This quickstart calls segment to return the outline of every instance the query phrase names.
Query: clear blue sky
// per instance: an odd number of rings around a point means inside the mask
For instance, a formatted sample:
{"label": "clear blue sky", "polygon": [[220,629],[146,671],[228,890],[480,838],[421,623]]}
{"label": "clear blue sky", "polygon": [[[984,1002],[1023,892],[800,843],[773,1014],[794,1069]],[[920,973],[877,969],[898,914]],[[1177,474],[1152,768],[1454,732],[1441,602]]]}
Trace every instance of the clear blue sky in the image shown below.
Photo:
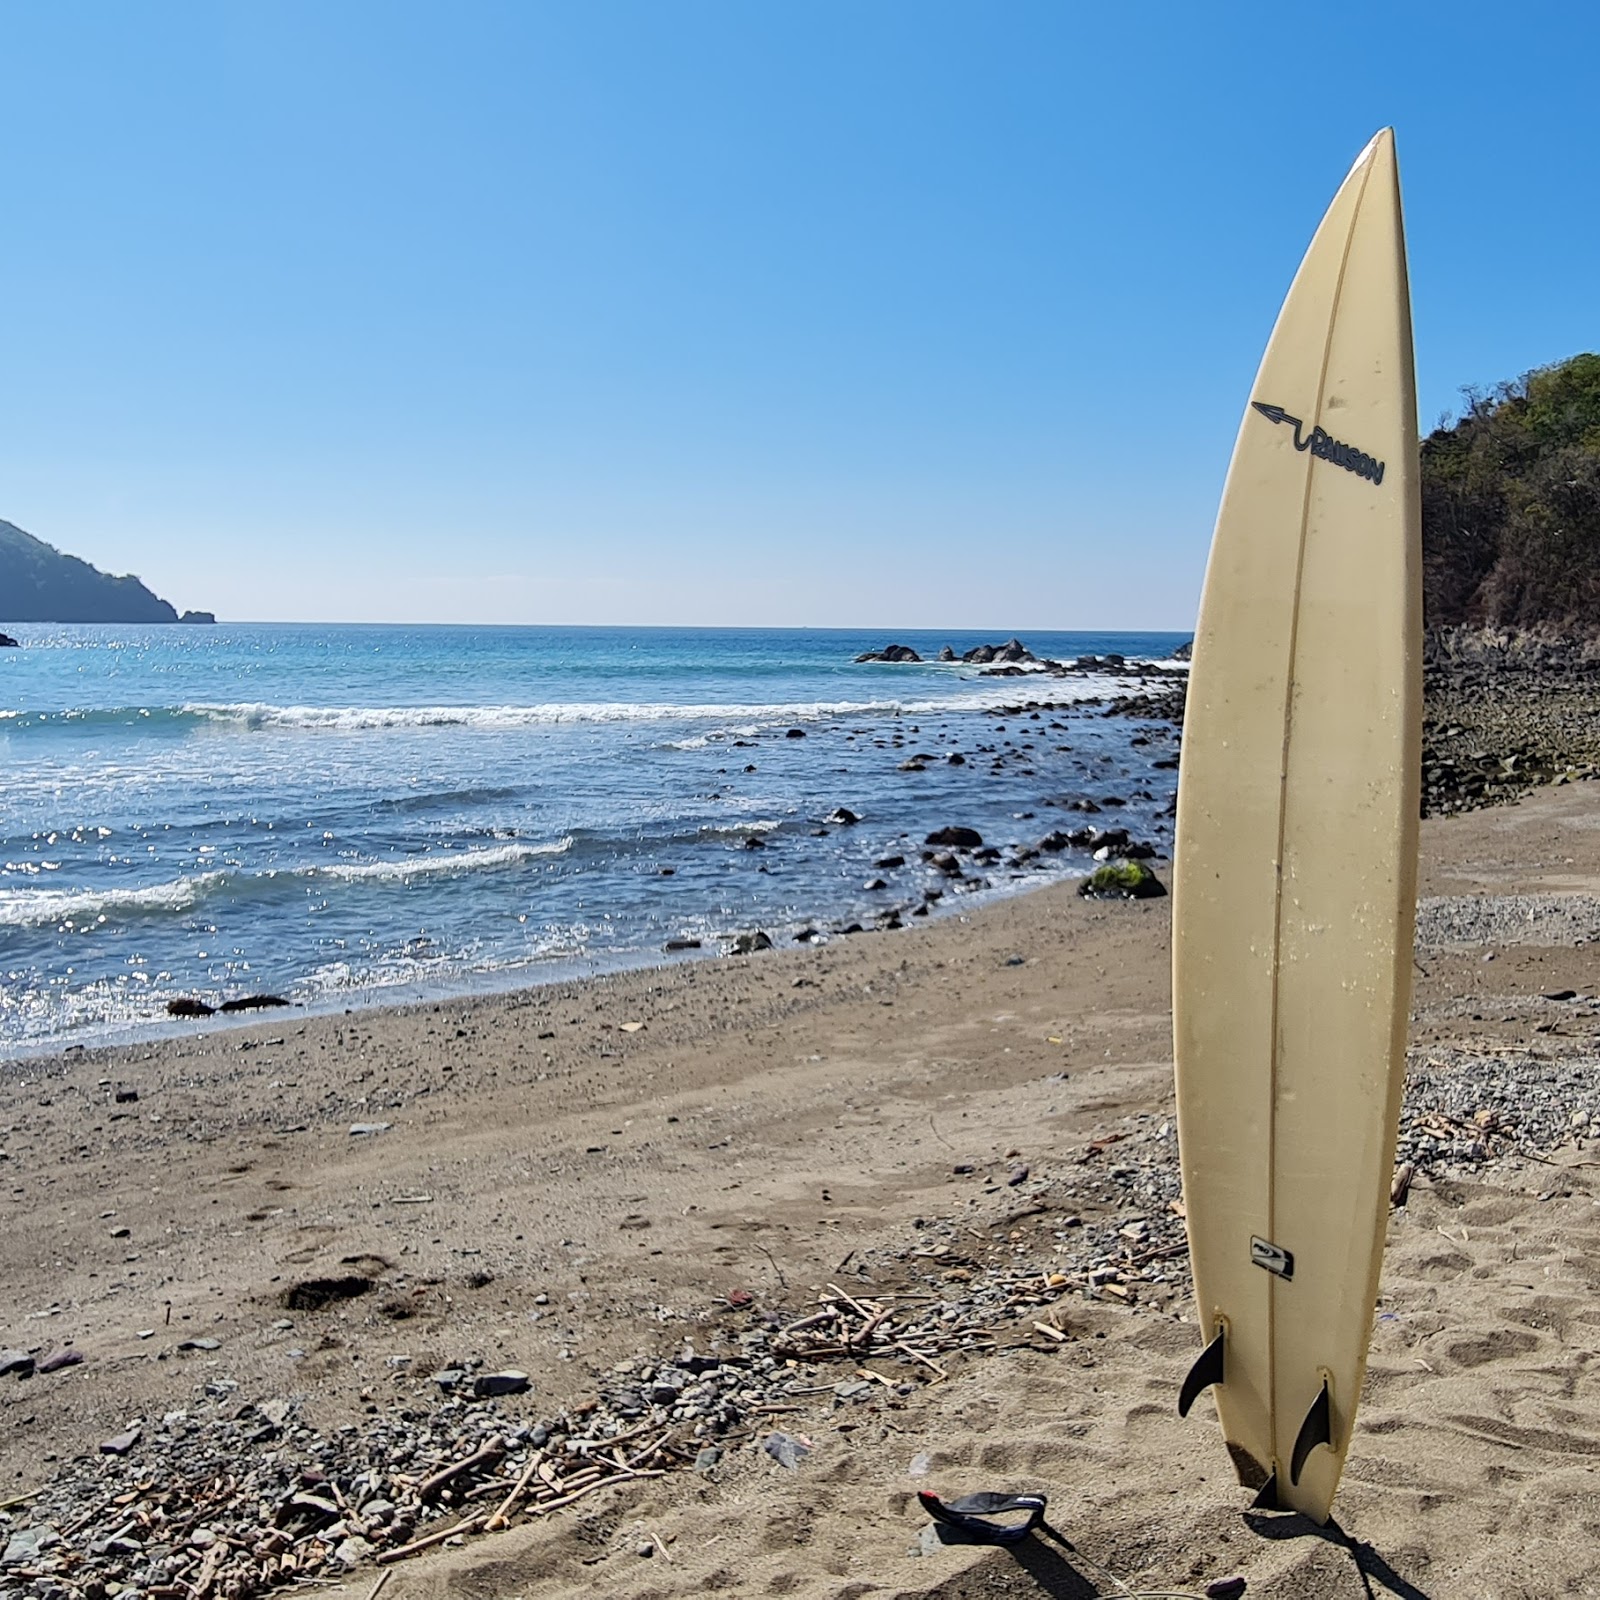
{"label": "clear blue sky", "polygon": [[844,3],[401,0],[122,5],[0,0],[0,516],[171,598],[230,618],[903,626],[1188,627],[1216,501],[1249,382],[1288,280],[1332,191],[1375,128],[1395,124],[1408,210],[1423,426],[1457,403],[1457,393],[1600,344],[1599,11],[1581,5]]}

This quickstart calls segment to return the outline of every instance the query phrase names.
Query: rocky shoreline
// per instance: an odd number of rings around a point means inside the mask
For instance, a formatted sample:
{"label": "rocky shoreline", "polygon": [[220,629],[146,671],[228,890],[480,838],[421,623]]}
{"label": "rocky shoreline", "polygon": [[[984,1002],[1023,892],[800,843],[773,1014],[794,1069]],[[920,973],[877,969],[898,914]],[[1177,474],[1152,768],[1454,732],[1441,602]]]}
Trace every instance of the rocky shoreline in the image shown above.
{"label": "rocky shoreline", "polygon": [[[1600,653],[1592,643],[1545,636],[1470,629],[1429,630],[1424,648],[1423,816],[1448,815],[1506,803],[1534,788],[1600,778]],[[1182,727],[1187,684],[1182,680],[1110,702],[1114,714],[1163,720]]]}

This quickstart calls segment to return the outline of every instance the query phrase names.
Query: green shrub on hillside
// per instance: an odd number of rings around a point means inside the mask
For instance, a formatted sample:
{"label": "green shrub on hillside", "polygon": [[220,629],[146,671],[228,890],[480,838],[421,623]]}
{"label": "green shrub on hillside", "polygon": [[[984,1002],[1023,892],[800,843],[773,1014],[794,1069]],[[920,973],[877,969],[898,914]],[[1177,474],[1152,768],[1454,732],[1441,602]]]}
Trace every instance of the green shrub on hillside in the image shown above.
{"label": "green shrub on hillside", "polygon": [[1466,413],[1422,441],[1421,459],[1426,617],[1429,624],[1551,629],[1584,635],[1600,632],[1600,354],[1585,353],[1484,392],[1468,391]]}

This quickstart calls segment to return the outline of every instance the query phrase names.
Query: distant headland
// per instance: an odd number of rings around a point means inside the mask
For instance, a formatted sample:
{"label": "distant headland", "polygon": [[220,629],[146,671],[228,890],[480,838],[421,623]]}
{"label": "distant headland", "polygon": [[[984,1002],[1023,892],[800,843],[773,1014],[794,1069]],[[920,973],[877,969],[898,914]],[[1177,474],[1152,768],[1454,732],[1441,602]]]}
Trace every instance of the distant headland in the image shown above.
{"label": "distant headland", "polygon": [[157,596],[135,576],[113,576],[76,557],[66,554],[0,518],[0,622],[119,623],[215,623],[211,612],[188,610],[180,615],[170,603]]}

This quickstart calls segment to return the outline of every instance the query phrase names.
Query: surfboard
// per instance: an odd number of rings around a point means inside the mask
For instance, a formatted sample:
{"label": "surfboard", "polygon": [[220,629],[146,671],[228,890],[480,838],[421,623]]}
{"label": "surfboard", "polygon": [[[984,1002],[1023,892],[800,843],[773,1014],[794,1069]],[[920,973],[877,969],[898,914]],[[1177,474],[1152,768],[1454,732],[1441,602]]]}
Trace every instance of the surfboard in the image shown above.
{"label": "surfboard", "polygon": [[1421,729],[1421,551],[1414,371],[1400,194],[1392,130],[1381,131],[1363,151],[1332,201],[1287,294],[1245,410],[1215,527],[1193,647],[1179,780],[1173,895],[1174,1042],[1180,1152],[1197,1310],[1206,1346],[1179,1399],[1183,1412],[1209,1386],[1239,1480],[1275,1504],[1327,1520],[1351,1438],[1377,1295],[1404,1067],[1414,927]]}

